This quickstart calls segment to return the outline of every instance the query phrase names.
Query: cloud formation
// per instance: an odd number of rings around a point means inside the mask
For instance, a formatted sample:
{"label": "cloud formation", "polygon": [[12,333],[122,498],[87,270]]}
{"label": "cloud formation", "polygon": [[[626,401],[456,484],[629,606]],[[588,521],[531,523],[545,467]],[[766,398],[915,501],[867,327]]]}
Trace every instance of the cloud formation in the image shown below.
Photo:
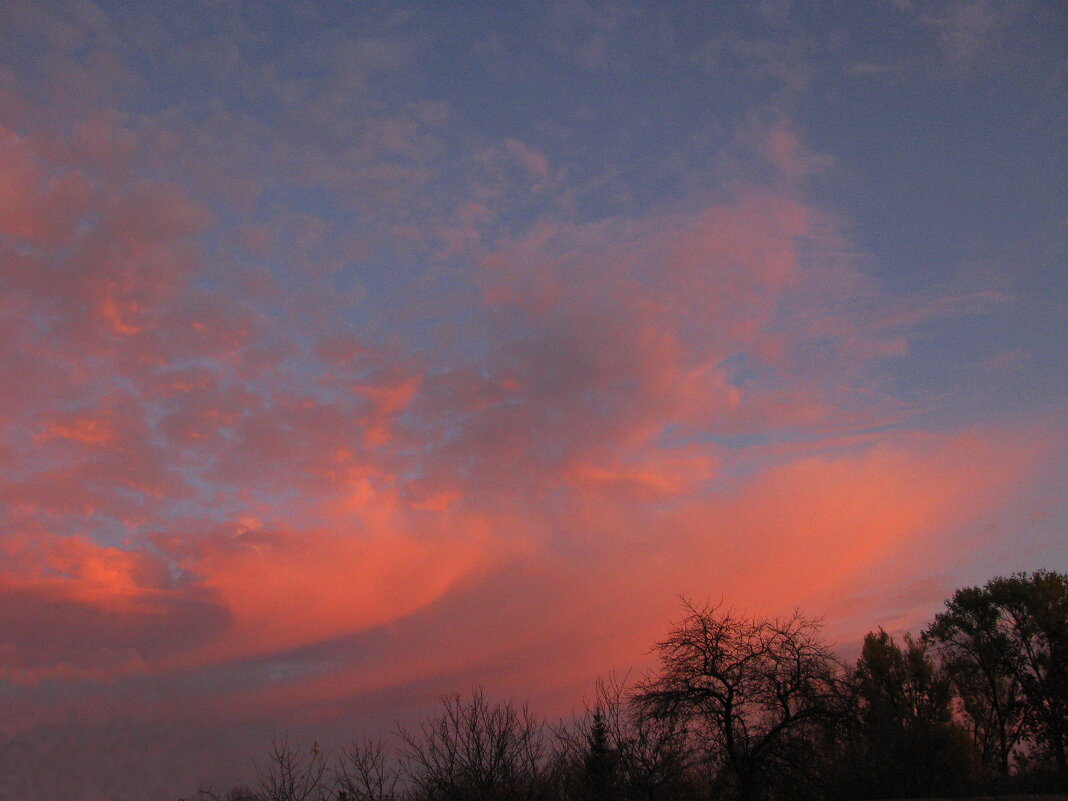
{"label": "cloud formation", "polygon": [[[13,49],[0,63],[0,531],[0,723],[7,738],[51,754],[66,715],[91,730],[175,723],[194,740],[204,728],[332,721],[338,733],[367,705],[486,683],[565,714],[598,673],[635,666],[675,612],[678,596],[721,598],[756,613],[809,609],[845,639],[873,626],[915,627],[946,588],[973,577],[968,544],[1013,508],[1023,520],[1063,469],[1056,365],[1033,332],[1003,333],[1029,312],[1053,331],[1065,326],[1024,284],[980,280],[975,258],[959,255],[954,279],[876,248],[878,229],[863,214],[890,208],[894,185],[875,186],[855,215],[843,198],[869,178],[851,159],[861,135],[843,142],[807,118],[806,107],[855,91],[854,80],[905,81],[898,71],[855,70],[854,41],[830,36],[794,8],[745,16],[696,38],[678,18],[637,2],[603,13],[584,3],[560,3],[534,21],[494,15],[476,32],[458,17],[446,51],[432,13],[416,4],[358,22],[313,3],[254,20],[240,8],[204,4],[207,23],[175,5],[125,14],[108,3],[10,3],[0,15]],[[971,78],[983,32],[1014,24],[977,3],[935,16],[903,6],[892,13]],[[1006,414],[1004,370],[1047,381]],[[953,369],[980,368],[990,384],[973,393],[952,387]],[[644,51],[662,55],[657,69],[634,61]],[[910,582],[923,590],[905,599],[893,588]],[[528,49],[511,44],[536,27]]]}

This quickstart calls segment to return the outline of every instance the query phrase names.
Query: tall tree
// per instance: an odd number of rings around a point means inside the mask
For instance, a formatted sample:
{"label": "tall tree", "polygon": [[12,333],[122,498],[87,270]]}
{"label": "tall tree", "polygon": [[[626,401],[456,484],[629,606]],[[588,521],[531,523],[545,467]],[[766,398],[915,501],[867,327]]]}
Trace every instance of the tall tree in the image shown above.
{"label": "tall tree", "polygon": [[946,610],[938,615],[925,635],[939,644],[966,708],[982,753],[1003,773],[1008,773],[1013,750],[1026,739],[1032,751],[1048,758],[1063,777],[1068,777],[1068,585],[1068,575],[1046,570],[991,579],[985,586],[960,589],[946,602]]}
{"label": "tall tree", "polygon": [[973,587],[958,589],[946,603],[946,608],[924,632],[924,637],[936,645],[963,705],[963,710],[972,732],[978,754],[987,767],[1003,775],[1009,774],[1012,757],[1025,734],[1025,704],[1018,674],[1012,667],[1013,638],[1002,620],[1002,611],[988,588]]}
{"label": "tall tree", "polygon": [[928,657],[925,645],[906,635],[904,649],[881,629],[866,635],[861,655],[853,672],[855,725],[840,762],[840,778],[845,794],[855,797],[900,797],[953,794],[965,788],[971,772],[971,755],[967,734],[952,723],[951,707],[952,693],[949,677]]}
{"label": "tall tree", "polygon": [[1047,571],[1038,571],[1030,575],[1016,574],[1007,578],[996,578],[988,583],[986,590],[1001,613],[1001,624],[1009,643],[1007,667],[1020,687],[1026,703],[1025,716],[1027,727],[1039,749],[1052,761],[1062,776],[1068,776],[1068,630],[1068,575]]}
{"label": "tall tree", "polygon": [[938,724],[949,723],[951,718],[950,705],[952,694],[949,678],[932,663],[922,642],[916,642],[909,635],[905,635],[905,649],[901,648],[888,633],[881,629],[865,636],[863,648],[854,675],[861,703],[860,713],[863,723],[870,727],[909,727],[919,724]]}
{"label": "tall tree", "polygon": [[818,625],[796,613],[786,620],[751,620],[713,606],[700,608],[687,603],[685,615],[656,647],[661,669],[641,684],[638,700],[654,716],[681,716],[702,736],[709,760],[719,767],[719,782],[743,801],[759,798],[775,779],[777,770],[802,768],[796,760],[781,759],[801,732],[837,717],[841,713],[838,689],[840,667],[821,639]]}

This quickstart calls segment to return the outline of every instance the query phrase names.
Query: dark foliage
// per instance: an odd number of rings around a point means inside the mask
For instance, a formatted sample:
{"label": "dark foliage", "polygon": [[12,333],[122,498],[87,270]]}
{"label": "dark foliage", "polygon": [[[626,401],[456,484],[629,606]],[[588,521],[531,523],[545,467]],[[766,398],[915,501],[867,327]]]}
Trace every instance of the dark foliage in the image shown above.
{"label": "dark foliage", "polygon": [[1007,777],[1015,766],[1058,774],[1062,785],[1068,782],[1068,575],[1046,571],[995,578],[984,586],[959,589],[924,634],[937,647],[963,705],[966,720],[972,731],[976,750],[988,768]]}
{"label": "dark foliage", "polygon": [[925,796],[951,796],[968,790],[974,775],[972,751],[967,732],[951,720],[952,691],[949,676],[931,660],[924,645],[906,636],[904,650],[882,630],[866,635],[862,652],[852,676],[854,695],[848,730],[850,736],[839,758],[835,779],[838,795],[851,798],[891,798]]}

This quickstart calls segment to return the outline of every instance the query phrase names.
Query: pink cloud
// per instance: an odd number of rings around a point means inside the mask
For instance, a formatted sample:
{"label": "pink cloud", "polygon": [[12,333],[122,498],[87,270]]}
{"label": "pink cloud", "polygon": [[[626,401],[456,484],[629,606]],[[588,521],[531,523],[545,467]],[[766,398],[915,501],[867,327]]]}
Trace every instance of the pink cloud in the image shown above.
{"label": "pink cloud", "polygon": [[[834,454],[793,458],[759,476],[737,481],[735,491],[685,496],[680,502],[657,510],[626,481],[600,481],[591,491],[585,476],[565,506],[555,511],[537,502],[518,508],[511,527],[534,546],[452,585],[451,591],[387,623],[382,638],[341,639],[316,651],[331,667],[218,700],[234,714],[254,714],[265,706],[296,710],[329,707],[349,698],[401,687],[431,698],[436,690],[481,682],[504,694],[528,694],[534,686],[551,710],[566,715],[566,706],[554,706],[609,670],[643,669],[645,651],[677,612],[679,595],[727,601],[752,614],[784,614],[799,604],[810,613],[843,615],[841,598],[854,598],[871,613],[864,598],[872,576],[889,569],[896,575],[918,575],[928,568],[940,537],[972,522],[1003,501],[1027,475],[1035,446],[990,430],[957,436],[921,435],[877,438]],[[896,623],[918,626],[940,590],[927,588]],[[997,469],[982,468],[992,453],[998,453]],[[830,635],[858,632],[836,624]]]}
{"label": "pink cloud", "polygon": [[451,529],[447,538],[422,535],[391,529],[370,534],[322,532],[273,533],[251,530],[177,545],[181,550],[180,566],[196,577],[196,586],[208,590],[228,612],[232,623],[219,641],[206,643],[190,657],[197,661],[268,654],[384,625],[431,603],[475,571],[480,571],[499,558],[486,551],[491,537],[477,519],[467,518],[462,527]]}
{"label": "pink cloud", "polygon": [[[522,640],[501,630],[500,646],[472,644],[429,662],[447,673],[478,652],[490,665],[507,651],[556,650],[547,622],[590,600],[550,586],[584,582],[556,553],[574,549],[616,602],[635,588],[668,599],[697,580],[670,563],[682,552],[690,566],[705,564],[704,548],[714,549],[721,564],[738,563],[765,531],[779,531],[761,548],[837,559],[843,577],[871,567],[936,512],[906,506],[868,543],[852,543],[842,526],[880,530],[871,510],[901,490],[901,464],[826,460],[804,453],[729,497],[717,494],[729,453],[704,435],[860,424],[848,415],[866,364],[885,357],[880,331],[866,328],[848,302],[827,312],[813,305],[828,276],[806,263],[799,240],[821,238],[841,248],[828,220],[787,191],[745,189],[696,210],[584,225],[544,224],[482,255],[476,280],[485,297],[485,321],[499,333],[477,363],[435,353],[410,354],[348,330],[328,303],[301,345],[290,340],[276,357],[261,357],[274,343],[268,310],[225,291],[204,289],[200,237],[216,223],[212,213],[175,184],[144,183],[96,190],[101,197],[79,201],[103,209],[93,235],[83,236],[69,220],[42,247],[75,246],[91,267],[49,302],[55,340],[38,339],[76,369],[95,360],[110,372],[59,381],[64,407],[10,408],[33,425],[34,455],[21,472],[11,471],[22,445],[7,454],[5,495],[17,508],[12,527],[44,515],[67,535],[21,535],[25,554],[6,573],[8,598],[57,605],[47,616],[116,614],[127,621],[76,658],[61,657],[51,676],[103,676],[110,662],[91,648],[135,648],[132,664],[158,671],[270,656],[346,638],[436,611],[513,570],[555,615],[528,617]],[[805,380],[794,361],[808,341],[834,338],[841,385],[830,390],[819,371]],[[118,520],[129,539],[123,548],[103,547],[72,532],[103,515]],[[168,649],[152,644],[144,621],[164,615],[184,634]],[[31,305],[50,291],[33,270],[15,270],[9,278]],[[844,265],[829,275],[863,303],[870,289]],[[742,380],[730,363],[748,358],[770,381]],[[186,616],[194,609],[211,609],[212,626],[197,635]],[[313,286],[292,300],[312,308],[323,295]],[[707,529],[743,531],[742,540],[708,539]],[[541,170],[532,154],[513,145],[510,151],[529,169]],[[43,180],[31,171],[11,192],[29,192]],[[642,637],[667,609],[666,602],[651,606]],[[307,248],[316,248],[329,229],[311,224]],[[838,495],[855,499],[837,508],[843,522],[829,534]],[[767,565],[755,586],[782,581]],[[863,492],[842,482],[872,473]],[[822,501],[801,489],[808,483],[825,487]],[[575,665],[596,662],[592,651]]]}
{"label": "pink cloud", "polygon": [[[425,696],[481,681],[520,696],[534,688],[559,713],[596,674],[637,664],[677,609],[677,594],[726,599],[753,612],[842,612],[841,599],[863,600],[879,571],[918,572],[940,540],[966,528],[1023,480],[1035,441],[980,427],[968,435],[923,433],[907,421],[911,407],[876,382],[879,364],[906,354],[915,325],[1000,303],[989,295],[897,302],[859,269],[840,221],[803,199],[796,184],[823,165],[787,121],[751,129],[747,146],[776,174],[762,186],[738,181],[719,192],[634,216],[570,223],[568,174],[532,143],[473,138],[455,165],[462,192],[439,187],[446,108],[419,106],[384,112],[366,97],[369,79],[410,57],[400,44],[341,45],[324,56],[328,74],[321,94],[305,81],[265,86],[289,120],[260,140],[256,122],[220,108],[193,127],[176,108],[145,115],[87,114],[63,141],[35,130],[28,116],[0,132],[0,368],[20,380],[0,387],[0,621],[0,678],[27,693],[57,687],[91,700],[145,681],[162,700],[128,713],[174,718],[327,715],[358,696],[401,690]],[[220,41],[183,55],[249,81],[236,50]],[[96,79],[102,93],[122,85],[120,65],[100,63],[62,90]],[[327,195],[315,212],[289,207],[279,186]],[[514,210],[538,210],[536,222],[507,229],[501,223]],[[905,626],[918,612],[902,602],[893,621]]]}

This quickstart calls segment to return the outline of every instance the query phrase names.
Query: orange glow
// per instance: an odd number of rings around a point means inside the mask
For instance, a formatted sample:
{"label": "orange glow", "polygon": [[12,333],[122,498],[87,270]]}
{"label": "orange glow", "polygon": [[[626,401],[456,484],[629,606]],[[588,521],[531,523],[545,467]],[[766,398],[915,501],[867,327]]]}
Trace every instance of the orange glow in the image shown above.
{"label": "orange glow", "polygon": [[123,302],[115,298],[109,298],[102,299],[99,309],[101,315],[110,327],[113,332],[125,336],[130,336],[143,332],[143,327],[132,321],[143,313],[142,307],[136,302]]}
{"label": "orange glow", "polygon": [[87,445],[107,445],[115,442],[116,436],[110,421],[103,419],[91,417],[75,417],[66,421],[53,421],[46,425],[39,435],[39,439],[46,441],[52,439],[64,439]]}
{"label": "orange glow", "polygon": [[233,623],[220,642],[206,644],[195,660],[225,659],[271,653],[380,626],[433,603],[458,582],[486,568],[496,557],[487,552],[487,533],[478,520],[464,520],[464,534],[447,540],[427,538],[396,531],[374,535],[299,532],[279,533],[248,530],[226,538],[205,541],[182,562],[184,567],[200,577],[199,585],[213,593],[231,614]]}
{"label": "orange glow", "polygon": [[98,545],[84,538],[37,535],[32,538],[24,536],[8,536],[0,542],[6,561],[0,571],[0,586],[5,591],[27,591],[42,597],[82,604],[118,614],[140,614],[153,609],[154,602],[165,593],[159,585],[163,575],[160,566],[144,554]]}

